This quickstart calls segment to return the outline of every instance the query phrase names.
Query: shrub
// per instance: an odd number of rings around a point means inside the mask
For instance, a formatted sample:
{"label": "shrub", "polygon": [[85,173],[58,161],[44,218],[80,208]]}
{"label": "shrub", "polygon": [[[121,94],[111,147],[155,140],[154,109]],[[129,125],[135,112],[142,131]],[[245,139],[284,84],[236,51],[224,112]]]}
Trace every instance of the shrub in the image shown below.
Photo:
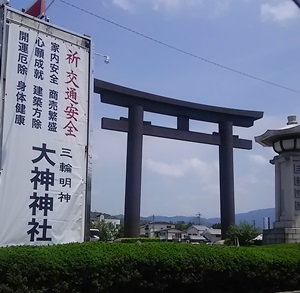
{"label": "shrub", "polygon": [[83,292],[87,293],[100,292],[108,293],[113,292],[172,292],[176,291],[191,292],[223,293],[227,292],[264,293],[300,289],[300,244],[259,246],[255,247],[238,247],[206,245],[193,245],[185,243],[158,243],[154,242],[124,243],[91,242],[46,246],[21,246],[0,248],[0,292],[40,293],[49,292],[70,293]]}

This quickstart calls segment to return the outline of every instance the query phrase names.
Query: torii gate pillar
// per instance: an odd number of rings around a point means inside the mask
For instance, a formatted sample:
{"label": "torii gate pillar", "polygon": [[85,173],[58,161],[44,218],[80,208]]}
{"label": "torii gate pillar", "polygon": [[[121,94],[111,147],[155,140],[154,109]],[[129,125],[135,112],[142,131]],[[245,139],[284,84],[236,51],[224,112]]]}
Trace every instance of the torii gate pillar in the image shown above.
{"label": "torii gate pillar", "polygon": [[220,189],[220,201],[221,223],[221,238],[224,239],[226,238],[226,233],[231,225],[235,223],[235,215],[234,192],[234,178],[233,155],[233,137],[232,122],[223,122],[219,124],[220,141],[219,150],[219,167]]}
{"label": "torii gate pillar", "polygon": [[141,191],[142,159],[143,137],[143,107],[135,105],[130,107],[129,106],[128,124],[127,149],[126,174],[125,197],[124,229],[124,233],[125,237],[137,237],[139,234],[139,225],[135,224],[140,222],[140,211]]}

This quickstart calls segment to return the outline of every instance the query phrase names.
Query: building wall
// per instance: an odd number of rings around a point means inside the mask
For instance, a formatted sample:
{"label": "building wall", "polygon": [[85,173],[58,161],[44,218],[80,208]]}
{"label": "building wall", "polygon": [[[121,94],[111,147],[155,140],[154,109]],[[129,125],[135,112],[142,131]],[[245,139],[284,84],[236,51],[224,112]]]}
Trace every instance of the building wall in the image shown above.
{"label": "building wall", "polygon": [[194,225],[190,227],[189,227],[186,232],[187,232],[187,235],[194,236],[201,236],[204,231],[208,229],[208,227],[199,225]]}
{"label": "building wall", "polygon": [[175,241],[182,242],[180,241],[184,238],[185,234],[186,233],[176,229],[169,229],[167,230],[162,230],[155,232],[155,236],[160,238],[161,241]]}
{"label": "building wall", "polygon": [[104,219],[105,223],[112,223],[115,229],[119,229],[120,227],[120,219]]}
{"label": "building wall", "polygon": [[[141,226],[140,231],[140,235],[145,235],[147,237],[152,238],[150,237],[155,237],[155,232],[162,230],[173,229],[175,228],[175,224],[170,223],[166,222],[154,222]],[[144,231],[144,234],[143,233]]]}
{"label": "building wall", "polygon": [[211,242],[213,243],[219,240],[221,240],[221,229],[209,229],[205,231],[204,231],[202,235],[206,238]]}

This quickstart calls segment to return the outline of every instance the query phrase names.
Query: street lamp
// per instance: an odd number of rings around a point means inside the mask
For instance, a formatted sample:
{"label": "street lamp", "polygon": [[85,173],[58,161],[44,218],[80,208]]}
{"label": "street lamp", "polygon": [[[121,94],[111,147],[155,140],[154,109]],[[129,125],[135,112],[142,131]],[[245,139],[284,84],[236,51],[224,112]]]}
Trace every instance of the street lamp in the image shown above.
{"label": "street lamp", "polygon": [[[283,152],[290,151],[299,151],[300,149],[300,137],[295,136],[295,133],[290,131],[291,132],[284,134],[286,135],[278,136],[277,138],[273,143],[273,150],[279,154]],[[286,127],[283,129],[289,129],[293,128],[298,125],[295,114],[294,115],[288,116],[288,123],[287,121],[288,128]]]}
{"label": "street lamp", "polygon": [[263,235],[263,244],[288,243],[296,242],[296,239],[300,239],[300,125],[297,123],[295,115],[290,115],[286,126],[278,129],[268,129],[264,134],[255,137],[255,141],[263,146],[272,147],[277,154],[270,162],[271,164],[275,166],[275,220],[273,229],[264,230]]}
{"label": "street lamp", "polygon": [[105,58],[104,61],[104,63],[109,64],[110,59],[108,55],[95,52],[94,53],[94,54]]}
{"label": "street lamp", "polygon": [[300,126],[296,120],[296,115],[291,115],[287,117],[288,121],[286,126],[279,129],[271,130],[266,131],[263,135],[255,137],[256,142],[257,142],[264,146],[272,146],[275,152],[279,154],[285,152],[297,151],[298,153],[300,150]]}

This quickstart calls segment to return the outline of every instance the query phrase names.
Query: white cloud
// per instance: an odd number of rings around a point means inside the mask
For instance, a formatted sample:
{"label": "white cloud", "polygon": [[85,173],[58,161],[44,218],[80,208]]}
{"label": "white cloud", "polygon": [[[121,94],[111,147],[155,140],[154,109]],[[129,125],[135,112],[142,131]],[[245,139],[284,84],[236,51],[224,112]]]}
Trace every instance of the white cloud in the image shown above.
{"label": "white cloud", "polygon": [[126,11],[133,12],[135,11],[135,4],[134,2],[136,1],[126,0],[112,0],[112,3],[117,6],[121,8]]}
{"label": "white cloud", "polygon": [[157,162],[151,159],[147,159],[145,162],[145,166],[150,170],[161,175],[163,175],[173,177],[182,177],[184,174],[185,172],[184,167],[178,164],[169,164],[162,162]]}
{"label": "white cloud", "polygon": [[171,11],[178,10],[183,7],[196,7],[202,5],[203,1],[204,0],[152,0],[152,7],[154,10],[158,10],[163,9],[167,11]]}
{"label": "white cloud", "polygon": [[181,161],[181,163],[177,163],[175,164],[171,163],[158,162],[151,159],[145,160],[145,167],[157,174],[165,176],[178,178],[186,175],[191,172],[193,174],[200,177],[205,180],[206,177],[208,179],[215,170],[214,166],[200,160],[196,158],[186,159]]}
{"label": "white cloud", "polygon": [[230,0],[221,0],[217,1],[211,1],[209,2],[210,6],[209,13],[210,17],[215,18],[219,16],[223,13],[228,10],[232,1]]}
{"label": "white cloud", "polygon": [[299,15],[299,11],[297,7],[293,2],[294,1],[283,1],[285,2],[281,2],[274,4],[264,3],[266,4],[261,5],[261,15],[263,20],[267,21],[269,20],[277,22],[283,22],[289,20],[295,19]]}
{"label": "white cloud", "polygon": [[196,12],[205,11],[205,15],[213,16],[217,16],[224,11],[228,9],[229,5],[233,0],[213,0],[215,1],[207,0],[111,0],[113,4],[126,11],[131,12],[135,12],[140,11],[144,9],[150,9],[157,12],[164,12],[172,14],[182,12],[187,13],[187,11]]}
{"label": "white cloud", "polygon": [[112,3],[117,6],[127,11],[134,11],[136,8],[146,6],[151,7],[152,9],[157,11],[160,10],[172,11],[181,9],[182,8],[193,7],[197,7],[201,6],[204,0],[112,0]]}
{"label": "white cloud", "polygon": [[257,154],[249,154],[248,156],[250,160],[250,161],[262,166],[265,165],[269,165],[269,160],[264,157],[264,156]]}

